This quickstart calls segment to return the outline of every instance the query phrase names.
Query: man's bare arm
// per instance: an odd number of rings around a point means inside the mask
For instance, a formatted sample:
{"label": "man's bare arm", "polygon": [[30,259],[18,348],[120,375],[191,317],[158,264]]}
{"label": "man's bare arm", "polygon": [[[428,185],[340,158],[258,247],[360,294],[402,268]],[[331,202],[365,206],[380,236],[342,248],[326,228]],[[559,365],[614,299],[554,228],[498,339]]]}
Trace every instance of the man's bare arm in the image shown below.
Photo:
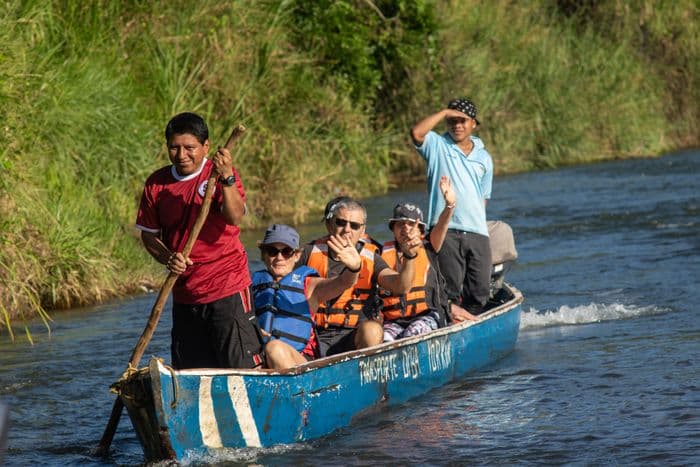
{"label": "man's bare arm", "polygon": [[[222,185],[223,201],[221,212],[228,224],[234,225],[238,225],[245,214],[245,205],[235,182],[232,186]],[[217,151],[212,160],[217,171],[222,179],[226,179],[234,174],[233,170],[232,159],[229,150],[221,146]]]}
{"label": "man's bare arm", "polygon": [[171,251],[164,243],[158,235],[150,232],[142,231],[141,234],[141,238],[144,245],[149,254],[160,263],[166,265],[169,270],[177,274],[180,274],[185,271],[188,266],[193,264],[189,258],[185,258],[181,253]]}
{"label": "man's bare arm", "polygon": [[445,206],[438,219],[438,221],[429,234],[429,241],[435,252],[439,252],[445,239],[449,226],[451,220],[456,206],[457,200],[456,194],[452,188],[450,179],[446,176],[442,176],[439,183],[439,186],[443,195]]}
{"label": "man's bare arm", "polygon": [[435,113],[426,117],[414,125],[411,130],[411,136],[413,141],[416,146],[422,145],[427,134],[441,121],[446,118],[454,117],[457,118],[469,118],[466,114],[454,109],[443,109]]}

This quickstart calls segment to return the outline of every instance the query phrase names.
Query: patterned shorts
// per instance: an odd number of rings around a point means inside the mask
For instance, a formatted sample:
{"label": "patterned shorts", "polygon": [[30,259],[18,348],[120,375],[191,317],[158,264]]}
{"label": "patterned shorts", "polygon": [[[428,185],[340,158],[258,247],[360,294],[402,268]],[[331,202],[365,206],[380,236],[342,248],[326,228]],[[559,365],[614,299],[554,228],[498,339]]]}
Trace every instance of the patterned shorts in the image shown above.
{"label": "patterned shorts", "polygon": [[415,318],[403,326],[395,321],[384,321],[383,325],[384,335],[383,341],[385,342],[393,341],[400,338],[413,336],[423,334],[429,332],[438,328],[438,315],[435,311],[431,311],[428,313]]}

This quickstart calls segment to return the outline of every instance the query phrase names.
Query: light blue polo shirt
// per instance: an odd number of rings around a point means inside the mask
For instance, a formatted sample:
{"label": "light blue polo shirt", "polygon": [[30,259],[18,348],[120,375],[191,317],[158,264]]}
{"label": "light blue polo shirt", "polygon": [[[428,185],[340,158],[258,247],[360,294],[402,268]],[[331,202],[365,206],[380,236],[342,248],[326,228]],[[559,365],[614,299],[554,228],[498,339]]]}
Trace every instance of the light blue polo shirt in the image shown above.
{"label": "light blue polo shirt", "polygon": [[440,177],[447,174],[457,195],[457,204],[449,228],[472,232],[488,236],[484,200],[491,197],[493,174],[493,162],[481,139],[475,136],[470,136],[474,146],[470,154],[465,155],[447,132],[441,136],[431,130],[426,136],[421,146],[416,146],[417,151],[427,161],[427,185],[429,197],[428,214],[429,226],[435,225],[445,205],[439,186]]}

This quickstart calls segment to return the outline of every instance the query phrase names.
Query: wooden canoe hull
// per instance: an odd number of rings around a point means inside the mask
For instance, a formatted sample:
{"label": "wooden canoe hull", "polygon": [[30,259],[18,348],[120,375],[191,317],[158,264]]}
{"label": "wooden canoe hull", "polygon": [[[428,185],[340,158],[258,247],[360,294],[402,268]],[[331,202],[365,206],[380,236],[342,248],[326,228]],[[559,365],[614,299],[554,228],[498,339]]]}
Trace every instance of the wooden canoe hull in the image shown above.
{"label": "wooden canoe hull", "polygon": [[513,299],[484,315],[481,321],[450,326],[422,335],[318,360],[285,371],[200,369],[175,371],[156,359],[131,379],[119,385],[121,395],[149,461],[205,454],[209,449],[259,447],[293,443],[320,437],[350,424],[353,418],[379,405],[401,403],[461,377],[504,356],[514,348],[519,330],[522,295],[513,288]]}

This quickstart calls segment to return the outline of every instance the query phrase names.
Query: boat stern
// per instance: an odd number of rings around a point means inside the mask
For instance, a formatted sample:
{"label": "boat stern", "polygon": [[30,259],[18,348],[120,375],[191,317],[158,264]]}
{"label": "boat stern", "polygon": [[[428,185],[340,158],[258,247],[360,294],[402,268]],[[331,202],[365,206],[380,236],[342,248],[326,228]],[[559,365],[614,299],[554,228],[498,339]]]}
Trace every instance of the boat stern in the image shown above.
{"label": "boat stern", "polygon": [[147,461],[155,461],[171,459],[175,459],[176,455],[171,444],[168,429],[160,424],[156,411],[153,388],[153,368],[158,368],[157,359],[150,362],[149,367],[130,372],[118,381],[112,385],[112,390],[117,393],[126,409],[138,438],[141,444]]}

